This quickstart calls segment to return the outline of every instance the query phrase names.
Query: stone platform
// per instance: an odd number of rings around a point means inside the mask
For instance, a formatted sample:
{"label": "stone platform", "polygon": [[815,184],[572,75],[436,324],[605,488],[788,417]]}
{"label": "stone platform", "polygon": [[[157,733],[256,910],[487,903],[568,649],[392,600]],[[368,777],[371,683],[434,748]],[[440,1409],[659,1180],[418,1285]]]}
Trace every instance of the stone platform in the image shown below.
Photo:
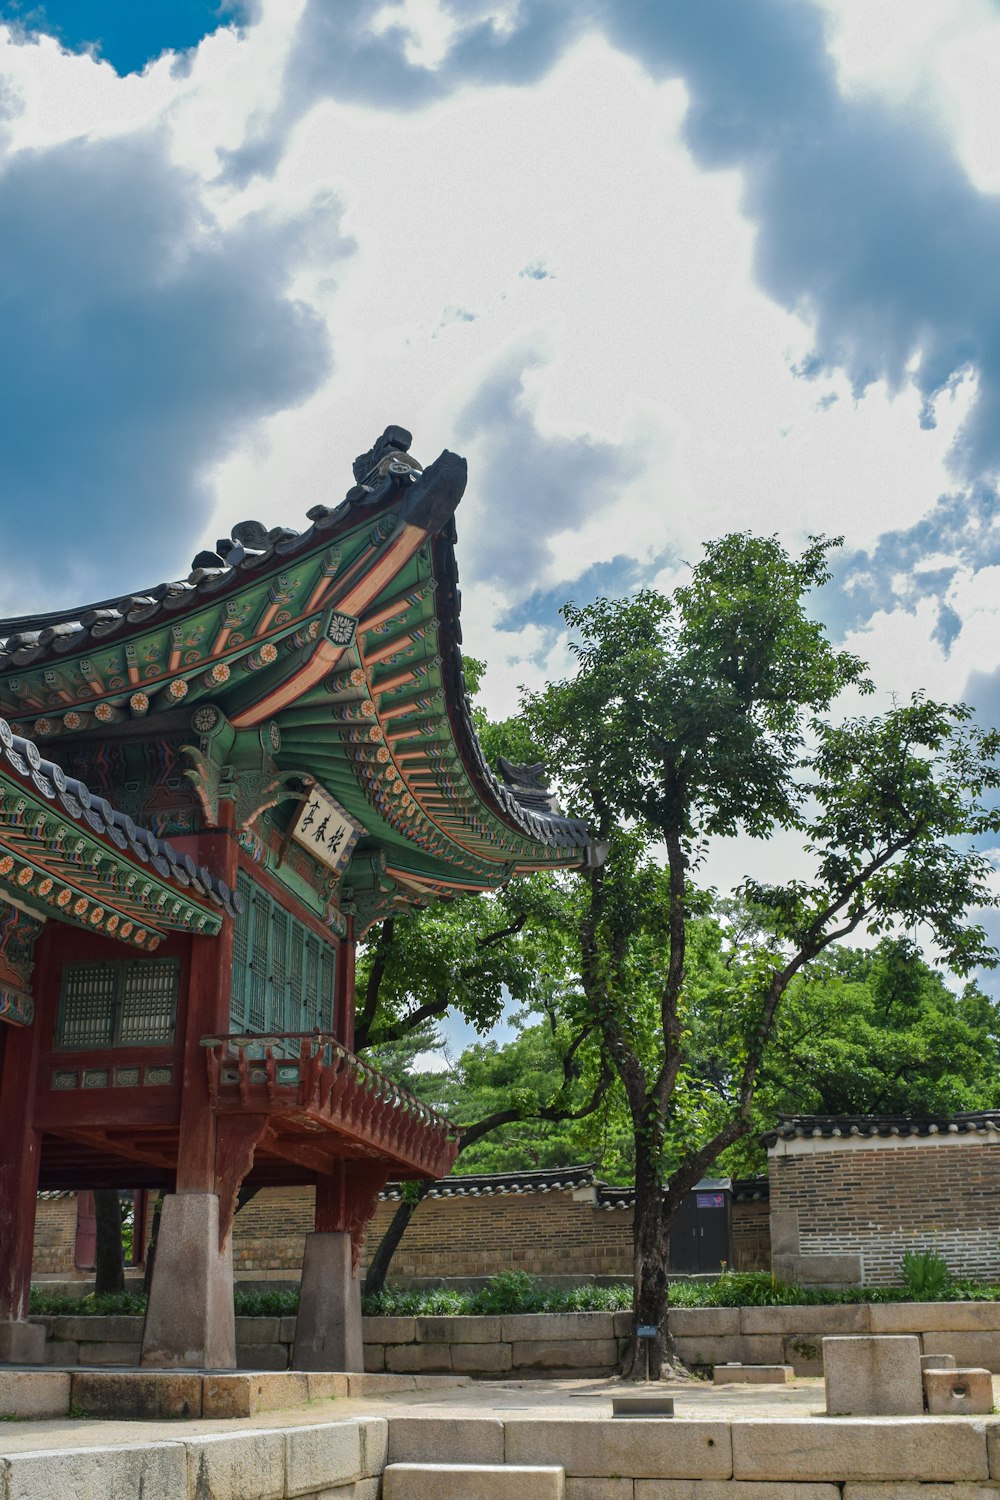
{"label": "stone platform", "polygon": [[[491,1500],[514,1493],[509,1470],[561,1470],[564,1500],[997,1500],[1000,1495],[1000,1417],[827,1417],[822,1381],[804,1380],[780,1387],[714,1387],[698,1380],[655,1387],[675,1399],[675,1418],[611,1419],[612,1397],[624,1389],[617,1381],[449,1383],[440,1379],[413,1377],[409,1389],[390,1389],[382,1382],[310,1399],[302,1406],[239,1417],[120,1421],[67,1418],[9,1422],[0,1427],[0,1497],[4,1500],[52,1500],[52,1496],[140,1494],[152,1500],[378,1500],[380,1478],[389,1466],[462,1466],[505,1471],[504,1488],[490,1491]],[[260,1400],[279,1388],[259,1386]]]}

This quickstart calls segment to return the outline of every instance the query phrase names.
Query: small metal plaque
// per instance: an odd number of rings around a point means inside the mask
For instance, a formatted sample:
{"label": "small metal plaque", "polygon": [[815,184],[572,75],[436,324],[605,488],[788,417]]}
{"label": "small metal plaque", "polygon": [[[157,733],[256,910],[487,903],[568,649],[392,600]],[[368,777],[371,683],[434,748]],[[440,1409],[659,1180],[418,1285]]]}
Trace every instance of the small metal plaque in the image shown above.
{"label": "small metal plaque", "polygon": [[658,1337],[659,1333],[657,1326],[653,1325],[639,1325],[636,1329],[636,1337],[639,1339],[654,1339]]}

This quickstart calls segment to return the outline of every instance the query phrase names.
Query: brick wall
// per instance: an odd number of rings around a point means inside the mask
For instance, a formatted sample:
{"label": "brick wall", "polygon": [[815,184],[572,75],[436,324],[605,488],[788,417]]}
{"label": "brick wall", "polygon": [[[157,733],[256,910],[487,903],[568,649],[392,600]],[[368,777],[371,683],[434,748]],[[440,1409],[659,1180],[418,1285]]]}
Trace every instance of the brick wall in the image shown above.
{"label": "brick wall", "polygon": [[849,1142],[790,1142],[770,1154],[771,1209],[776,1272],[791,1279],[838,1280],[875,1284],[897,1282],[904,1251],[933,1249],[944,1256],[954,1274],[1000,1281],[1000,1144],[971,1135],[951,1141],[941,1137],[919,1138],[856,1139]]}
{"label": "brick wall", "polygon": [[[631,1276],[632,1211],[597,1209],[585,1194],[551,1192],[456,1198],[425,1198],[416,1210],[391,1266],[391,1278],[483,1277],[513,1268],[537,1275]],[[313,1190],[306,1187],[260,1191],[235,1217],[233,1241],[235,1275],[244,1279],[288,1279],[300,1269],[304,1237],[313,1227]],[[767,1201],[734,1203],[732,1211],[734,1265],[741,1269],[767,1268],[771,1262]],[[398,1204],[382,1201],[368,1230],[367,1256],[374,1252]]]}
{"label": "brick wall", "polygon": [[77,1200],[74,1194],[59,1198],[40,1198],[37,1203],[32,1265],[32,1275],[75,1275],[75,1249],[77,1218]]}
{"label": "brick wall", "polygon": [[731,1211],[731,1231],[734,1269],[741,1271],[769,1269],[771,1262],[771,1251],[769,1205],[766,1199],[734,1202]]}
{"label": "brick wall", "polygon": [[[485,1277],[510,1268],[536,1274],[631,1275],[631,1212],[596,1210],[590,1201],[576,1201],[570,1192],[458,1198],[427,1198],[418,1206],[392,1264],[391,1277]],[[286,1279],[299,1272],[305,1235],[313,1228],[313,1189],[264,1189],[235,1216],[233,1238],[234,1272],[243,1279]],[[367,1254],[375,1250],[398,1204],[382,1202],[368,1231]]]}

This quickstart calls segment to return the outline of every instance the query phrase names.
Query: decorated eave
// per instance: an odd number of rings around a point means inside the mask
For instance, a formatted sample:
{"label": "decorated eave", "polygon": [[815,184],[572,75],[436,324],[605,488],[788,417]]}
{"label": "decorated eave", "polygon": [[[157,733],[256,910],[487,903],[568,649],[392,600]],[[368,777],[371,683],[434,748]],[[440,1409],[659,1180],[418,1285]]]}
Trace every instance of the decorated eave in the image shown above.
{"label": "decorated eave", "polygon": [[856,1139],[879,1139],[946,1136],[1000,1135],[1000,1111],[981,1111],[921,1117],[898,1115],[801,1115],[780,1117],[778,1125],[761,1136],[761,1142],[770,1149],[780,1141],[830,1140],[843,1138],[847,1144]]}
{"label": "decorated eave", "polygon": [[74,737],[151,735],[186,732],[189,771],[209,826],[219,818],[219,800],[233,793],[242,765],[268,766],[273,774],[266,796],[239,821],[246,830],[263,807],[300,802],[312,785],[327,791],[362,831],[339,894],[342,910],[355,913],[359,932],[389,909],[463,891],[497,888],[515,873],[597,863],[604,855],[581,822],[561,816],[530,768],[509,767],[502,782],[485,763],[474,730],[462,678],[460,610],[453,515],[465,487],[465,461],[446,452],[424,471],[408,452],[410,434],[393,427],[354,465],[356,482],[340,505],[313,507],[304,533],[245,521],[211,553],[198,554],[188,578],[78,610],[0,623],[0,707],[21,734],[48,745],[60,760]]}
{"label": "decorated eave", "polygon": [[213,935],[220,931],[224,912],[235,916],[238,898],[225,885],[165,841],[159,840],[41,755],[37,744],[14,733],[9,724],[0,718],[0,897],[38,917],[50,916],[111,937],[148,952],[156,950],[166,932],[179,931]]}

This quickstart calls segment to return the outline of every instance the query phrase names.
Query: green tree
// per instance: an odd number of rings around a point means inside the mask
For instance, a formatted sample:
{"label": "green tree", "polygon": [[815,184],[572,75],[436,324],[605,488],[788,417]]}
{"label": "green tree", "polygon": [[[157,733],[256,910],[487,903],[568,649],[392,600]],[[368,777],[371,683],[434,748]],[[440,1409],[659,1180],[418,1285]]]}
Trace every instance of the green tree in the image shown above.
{"label": "green tree", "polygon": [[[376,1065],[457,1121],[461,1153],[496,1130],[527,1120],[552,1123],[581,1118],[597,1108],[613,1077],[598,1036],[595,1048],[590,1021],[573,1018],[580,1009],[566,989],[566,928],[559,911],[565,895],[553,880],[540,876],[519,881],[492,896],[470,896],[414,914],[387,920],[363,953],[358,971],[357,1049],[366,1051]],[[414,1058],[434,1040],[431,1028],[453,1007],[480,1032],[486,1033],[500,1018],[507,997],[546,1017],[548,1031],[546,1066],[519,1078],[484,1102],[458,1100],[448,1074],[416,1072]],[[406,1192],[369,1265],[365,1288],[370,1294],[382,1289],[390,1262],[417,1205],[432,1184],[419,1182]]]}
{"label": "green tree", "polygon": [[[588,885],[579,933],[581,991],[625,1091],[635,1147],[634,1308],[636,1323],[658,1327],[652,1372],[669,1360],[667,1242],[670,1222],[685,1195],[718,1157],[752,1130],[754,1094],[784,997],[796,976],[834,944],[861,930],[877,936],[922,926],[958,974],[997,957],[969,912],[994,904],[986,862],[969,840],[999,826],[989,801],[998,784],[998,736],[975,728],[969,710],[917,697],[878,716],[831,721],[830,706],[843,690],[870,691],[860,659],[833,648],[806,608],[808,594],[827,579],[829,542],[815,539],[800,557],[789,556],[775,540],[736,533],[709,545],[687,584],[669,598],[652,591],[563,611],[575,635],[576,673],[523,701],[532,742],[556,768],[574,809],[612,846],[606,866],[579,876]],[[742,833],[763,839],[781,830],[797,835],[810,861],[810,876],[781,883],[745,880],[742,893],[765,917],[770,943],[734,945],[699,1011],[715,1006],[731,1039],[724,1090],[689,1065],[693,989],[692,926],[706,915],[693,876],[711,838]],[[666,860],[661,883],[629,847],[638,837],[662,847]],[[647,1026],[650,988],[655,988],[655,1023]],[[636,1005],[621,1004],[631,983],[638,986]],[[638,1344],[634,1340],[632,1370],[639,1373]]]}

